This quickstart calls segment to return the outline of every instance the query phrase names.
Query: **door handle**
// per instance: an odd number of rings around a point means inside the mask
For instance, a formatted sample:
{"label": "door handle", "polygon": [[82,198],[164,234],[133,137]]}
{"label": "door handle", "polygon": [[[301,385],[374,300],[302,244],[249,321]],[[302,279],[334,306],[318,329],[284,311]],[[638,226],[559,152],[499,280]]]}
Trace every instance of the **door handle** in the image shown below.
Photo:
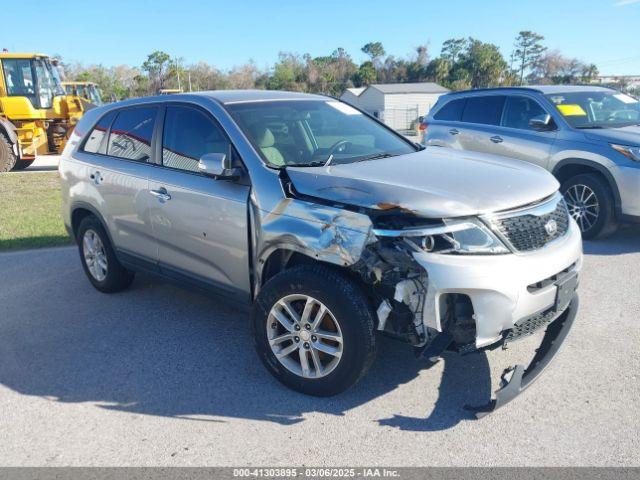
{"label": "door handle", "polygon": [[494,143],[502,143],[503,141],[503,139],[499,136],[495,135],[497,136],[494,136],[490,137],[490,140]]}
{"label": "door handle", "polygon": [[164,202],[171,200],[171,196],[163,186],[162,188],[161,188],[157,190],[150,190],[149,192],[152,196],[157,197],[159,201]]}
{"label": "door handle", "polygon": [[449,130],[449,133],[452,135],[458,135],[460,133],[458,129],[453,128]]}

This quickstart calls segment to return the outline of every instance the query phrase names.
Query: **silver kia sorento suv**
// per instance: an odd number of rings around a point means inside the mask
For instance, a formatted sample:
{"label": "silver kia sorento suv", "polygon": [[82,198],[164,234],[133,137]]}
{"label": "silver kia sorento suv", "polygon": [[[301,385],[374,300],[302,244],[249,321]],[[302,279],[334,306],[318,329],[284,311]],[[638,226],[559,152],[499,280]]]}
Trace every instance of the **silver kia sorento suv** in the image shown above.
{"label": "silver kia sorento suv", "polygon": [[635,98],[611,89],[593,86],[534,86],[523,88],[504,88],[457,92],[442,96],[422,124],[421,128],[424,132],[423,144],[496,154],[528,161],[551,171],[561,183],[561,189],[573,217],[581,228],[584,238],[594,238],[612,233],[619,222],[640,222],[640,102]]}
{"label": "silver kia sorento suv", "polygon": [[136,99],[90,110],[77,125],[60,160],[64,222],[78,245],[82,264],[89,281],[101,292],[116,292],[129,287],[137,270],[154,273],[186,285],[195,285],[251,305],[256,349],[266,368],[280,381],[293,389],[316,396],[340,393],[360,379],[372,362],[378,331],[413,345],[424,358],[435,359],[447,349],[464,353],[507,344],[546,329],[541,346],[527,367],[516,365],[511,381],[477,415],[506,403],[534,380],[555,354],[574,320],[578,303],[575,292],[582,263],[581,234],[558,190],[559,184],[545,169],[523,162],[449,149],[423,149],[352,106],[324,96],[268,91],[224,91]]}

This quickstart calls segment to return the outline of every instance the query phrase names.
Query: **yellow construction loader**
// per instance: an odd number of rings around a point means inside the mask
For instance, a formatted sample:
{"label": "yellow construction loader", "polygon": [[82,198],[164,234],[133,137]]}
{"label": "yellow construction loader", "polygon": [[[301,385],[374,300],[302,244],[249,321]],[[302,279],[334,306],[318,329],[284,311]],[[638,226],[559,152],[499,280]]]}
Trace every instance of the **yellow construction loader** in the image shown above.
{"label": "yellow construction loader", "polygon": [[85,81],[63,81],[62,85],[67,95],[71,95],[79,97],[85,102],[94,107],[103,105],[103,102],[101,92],[97,84],[93,82]]}
{"label": "yellow construction loader", "polygon": [[0,52],[0,172],[27,168],[35,159],[36,155],[61,152],[69,135],[85,109],[79,97],[66,95],[61,83],[57,69],[47,55],[31,53],[14,53]]}

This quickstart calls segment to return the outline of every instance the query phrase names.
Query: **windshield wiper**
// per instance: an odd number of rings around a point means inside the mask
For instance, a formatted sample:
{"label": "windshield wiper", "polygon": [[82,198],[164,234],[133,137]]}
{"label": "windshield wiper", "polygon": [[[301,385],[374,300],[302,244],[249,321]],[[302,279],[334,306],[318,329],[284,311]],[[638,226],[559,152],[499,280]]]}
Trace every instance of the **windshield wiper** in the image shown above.
{"label": "windshield wiper", "polygon": [[604,127],[600,125],[583,125],[581,126],[577,126],[574,128],[581,129],[603,129]]}
{"label": "windshield wiper", "polygon": [[319,160],[306,163],[298,163],[286,165],[284,166],[297,167],[309,167],[324,166],[326,162],[327,161],[325,161]]}
{"label": "windshield wiper", "polygon": [[374,154],[360,158],[360,159],[356,160],[357,162],[371,160],[386,158],[397,156],[397,155],[386,152],[380,152],[375,154]]}

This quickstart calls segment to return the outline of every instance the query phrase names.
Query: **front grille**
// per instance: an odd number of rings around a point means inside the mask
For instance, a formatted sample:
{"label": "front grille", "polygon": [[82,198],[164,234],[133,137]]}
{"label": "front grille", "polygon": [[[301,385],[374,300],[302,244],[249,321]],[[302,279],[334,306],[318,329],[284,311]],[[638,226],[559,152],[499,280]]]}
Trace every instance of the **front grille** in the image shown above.
{"label": "front grille", "polygon": [[[494,221],[495,228],[502,234],[515,250],[523,252],[540,249],[550,242],[566,234],[569,226],[569,215],[564,200],[559,199],[554,209],[545,213],[533,212],[539,208],[534,206],[528,214],[528,209],[513,216],[502,216]],[[553,227],[555,222],[555,230]]]}
{"label": "front grille", "polygon": [[504,338],[504,343],[512,342],[523,338],[532,335],[544,327],[546,327],[556,316],[556,312],[552,307],[544,312],[525,319],[518,322],[506,334]]}

